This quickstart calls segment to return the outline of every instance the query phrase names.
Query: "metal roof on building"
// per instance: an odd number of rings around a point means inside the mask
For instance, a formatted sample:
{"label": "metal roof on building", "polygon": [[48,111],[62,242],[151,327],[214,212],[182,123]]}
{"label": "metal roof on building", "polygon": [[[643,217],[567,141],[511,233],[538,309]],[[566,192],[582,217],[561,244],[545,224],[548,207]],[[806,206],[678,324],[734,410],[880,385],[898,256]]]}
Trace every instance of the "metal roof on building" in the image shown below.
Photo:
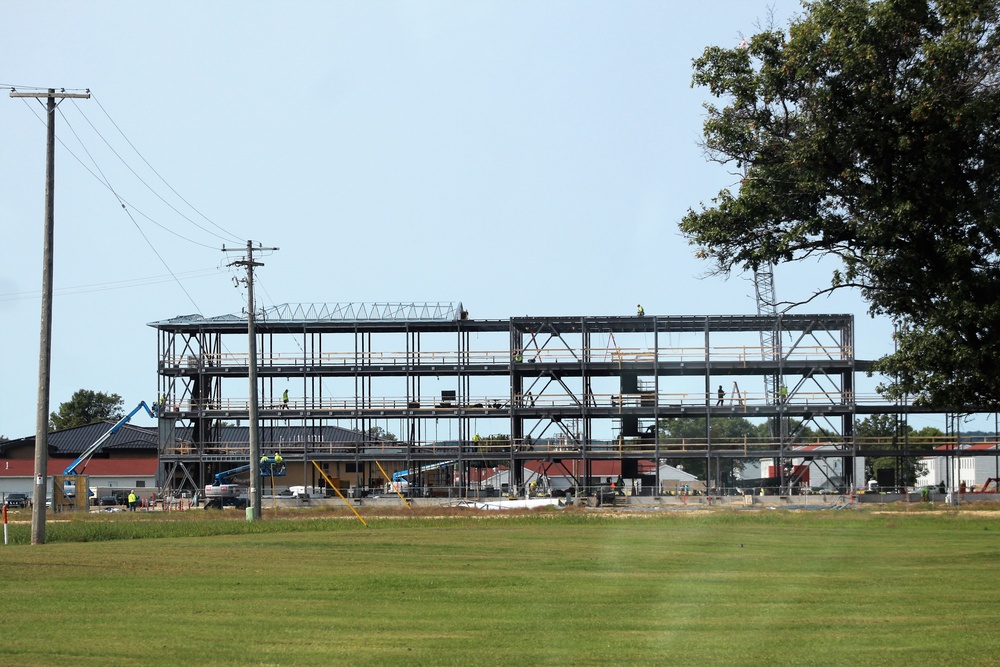
{"label": "metal roof on building", "polygon": [[[107,459],[92,459],[88,461],[85,468],[81,467],[80,473],[92,476],[111,477],[115,476],[130,477],[155,477],[158,466],[158,460],[155,456],[141,458]],[[34,474],[34,460],[5,460],[0,465],[0,479],[7,478],[31,478]],[[64,459],[49,459],[46,472],[49,476],[62,474],[68,462]]]}
{"label": "metal roof on building", "polygon": [[[51,454],[57,456],[71,455],[76,456],[83,452],[113,427],[115,422],[109,421],[102,421],[49,433],[46,441]],[[157,450],[158,436],[156,429],[125,424],[116,432],[110,435],[99,451],[105,451],[110,449],[121,450]],[[35,435],[0,443],[0,456],[10,450],[25,447],[34,447]]]}

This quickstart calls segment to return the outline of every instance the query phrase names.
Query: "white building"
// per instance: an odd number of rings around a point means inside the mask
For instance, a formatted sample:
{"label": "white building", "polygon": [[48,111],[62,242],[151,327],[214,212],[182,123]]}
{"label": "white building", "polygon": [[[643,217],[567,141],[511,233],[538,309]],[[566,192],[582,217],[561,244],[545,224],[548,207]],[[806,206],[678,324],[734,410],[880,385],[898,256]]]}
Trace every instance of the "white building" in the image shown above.
{"label": "white building", "polygon": [[[785,475],[786,479],[794,479],[797,487],[802,489],[827,490],[836,490],[845,486],[845,477],[843,468],[845,461],[845,451],[833,443],[820,443],[816,444],[791,446],[788,450],[792,473]],[[781,478],[780,471],[776,470],[773,457],[746,462],[740,479]],[[863,488],[865,484],[865,457],[854,458],[853,474],[855,488]]]}
{"label": "white building", "polygon": [[[959,445],[959,456],[947,455],[954,445],[943,445],[935,449],[942,451],[942,455],[920,459],[928,471],[917,478],[917,486],[937,486],[943,483],[949,490],[964,483],[969,490],[980,490],[989,478],[1000,478],[1000,448],[997,443],[984,442]],[[975,455],[962,456],[960,452],[979,452]]]}

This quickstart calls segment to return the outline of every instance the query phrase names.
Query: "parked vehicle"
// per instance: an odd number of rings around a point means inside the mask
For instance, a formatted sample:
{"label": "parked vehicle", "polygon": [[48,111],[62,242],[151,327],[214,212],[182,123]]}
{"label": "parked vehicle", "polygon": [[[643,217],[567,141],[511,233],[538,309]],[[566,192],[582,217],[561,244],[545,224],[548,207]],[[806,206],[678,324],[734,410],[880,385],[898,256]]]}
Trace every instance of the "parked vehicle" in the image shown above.
{"label": "parked vehicle", "polygon": [[23,493],[10,493],[7,497],[5,503],[8,508],[26,508],[30,506],[31,502],[27,494]]}
{"label": "parked vehicle", "polygon": [[299,499],[307,499],[311,497],[325,497],[325,490],[323,487],[305,486],[299,485],[301,486],[290,486],[288,490],[291,497]]}

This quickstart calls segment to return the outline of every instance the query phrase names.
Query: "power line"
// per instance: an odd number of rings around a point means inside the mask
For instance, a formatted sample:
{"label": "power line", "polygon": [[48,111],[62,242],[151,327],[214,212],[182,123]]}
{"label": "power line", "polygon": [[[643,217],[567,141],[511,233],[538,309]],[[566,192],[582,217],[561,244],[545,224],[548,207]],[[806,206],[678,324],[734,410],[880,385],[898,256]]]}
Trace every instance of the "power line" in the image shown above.
{"label": "power line", "polygon": [[132,221],[137,230],[149,246],[152,251],[157,257],[189,300],[194,306],[196,310],[200,310],[199,306],[177,277],[163,258],[146,236],[127,208],[123,205],[123,209]]}
{"label": "power line", "polygon": [[182,201],[205,220],[228,235],[233,239],[240,240],[239,236],[235,235],[219,225],[206,216],[197,208],[189,202],[166,181],[162,176],[144,157],[119,127],[97,98],[92,93],[92,98],[118,132],[129,145],[157,177]]}
{"label": "power line", "polygon": [[[98,176],[93,170],[88,167],[80,157],[59,138],[57,138],[58,143],[89,173],[100,183],[106,187],[115,197],[121,204],[123,209],[128,205],[133,210],[148,221],[164,230],[164,231],[192,244],[207,248],[214,249],[215,247],[191,239],[179,233],[160,223],[136,207],[129,201],[120,196],[109,183],[103,180],[102,176]],[[38,117],[37,113],[25,100],[25,103],[40,122],[44,123],[45,121]],[[63,117],[65,121],[65,115]]]}
{"label": "power line", "polygon": [[139,152],[110,117],[105,110],[101,107],[111,122],[144,163],[166,184],[169,189],[190,207],[197,212],[210,223],[228,235],[228,239],[202,226],[180,211],[162,196],[133,169],[98,130],[78,105],[74,105],[80,112],[82,116],[110,150],[135,177],[153,194],[172,210],[180,216],[204,232],[221,240],[240,240],[238,236],[234,235],[208,219],[177,193],[149,163]]}
{"label": "power line", "polygon": [[[174,280],[195,307],[198,310],[198,305],[188,291],[187,291],[166,262],[150,241],[124,203],[121,203],[122,208],[126,213],[139,233],[153,252],[157,257]],[[85,169],[93,175],[93,173],[60,139],[59,142],[74,158],[78,160]],[[103,183],[114,195],[120,202],[122,202],[121,198],[116,193],[109,183]],[[55,112],[54,104],[49,112],[54,116]],[[54,128],[49,130],[54,139],[55,137]],[[15,96],[14,91],[10,95]],[[27,96],[26,94],[16,96]]]}
{"label": "power line", "polygon": [[[193,270],[170,275],[153,276],[126,280],[58,288],[54,290],[54,295],[61,296],[134,288],[170,282],[176,278],[187,280],[212,276],[220,274],[218,268]],[[0,302],[37,299],[41,296],[41,292],[34,291],[0,294]]]}

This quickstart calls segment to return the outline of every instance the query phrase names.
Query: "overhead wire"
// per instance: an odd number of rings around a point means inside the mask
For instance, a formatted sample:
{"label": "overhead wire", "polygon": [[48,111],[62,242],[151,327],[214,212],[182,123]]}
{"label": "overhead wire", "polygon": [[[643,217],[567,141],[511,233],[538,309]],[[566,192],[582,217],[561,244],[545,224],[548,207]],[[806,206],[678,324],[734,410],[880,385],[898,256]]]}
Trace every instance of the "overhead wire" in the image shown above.
{"label": "overhead wire", "polygon": [[[110,184],[97,175],[62,139],[57,136],[56,140],[79,164],[99,182],[104,185],[119,201],[124,209],[126,204],[139,215],[168,233],[192,244],[211,249],[216,247],[198,242],[179,233],[160,223],[136,207],[128,200],[123,198],[112,188]],[[46,121],[38,115],[37,111],[30,106],[26,99],[21,99],[40,122],[44,125]],[[60,112],[65,121],[66,119],[65,115]]]}
{"label": "overhead wire", "polygon": [[[59,109],[60,115],[94,166],[93,170],[58,136],[59,143],[84,169],[109,190],[117,200],[137,231],[169,274],[169,278],[151,279],[139,279],[79,288],[66,288],[56,292],[67,293],[76,293],[88,291],[99,291],[173,280],[198,312],[202,309],[181,282],[181,276],[188,277],[196,274],[209,275],[203,270],[199,272],[175,273],[135,219],[133,211],[161,229],[187,242],[206,248],[217,250],[216,246],[208,245],[186,237],[160,223],[134,206],[117,192],[65,114]],[[167,201],[133,169],[74,102],[74,106],[105,144],[139,181],[173,211],[202,231],[222,240],[226,239],[194,221]],[[209,219],[176,191],[149,162],[121,130],[98,100],[98,105],[128,144],[157,177],[183,202],[213,226],[226,234],[235,241],[242,242],[240,238]],[[20,293],[12,295],[0,295],[0,301],[34,297]],[[43,126],[48,124],[27,101],[22,99]],[[228,349],[223,341],[222,349]]]}
{"label": "overhead wire", "polygon": [[[194,306],[199,309],[198,305],[159,252],[138,223],[122,199],[101,172],[101,178],[97,177],[63,141],[59,138],[59,143],[89,172],[100,182],[108,188],[116,198],[136,229],[167,271],[174,279],[180,289]],[[89,157],[93,160],[92,156],[64,114],[60,110],[60,114]],[[212,247],[193,241],[190,242],[207,247]],[[39,118],[42,123],[48,125],[43,119]]]}
{"label": "overhead wire", "polygon": [[[185,279],[192,279],[218,275],[219,271],[216,267],[212,269],[201,269],[178,273],[174,275],[154,276],[86,285],[80,285],[54,289],[54,294],[59,296],[108,291],[159,284],[173,281],[175,277]],[[30,291],[0,294],[0,302],[36,299],[41,297],[41,291]]]}
{"label": "overhead wire", "polygon": [[[124,199],[112,185],[61,108],[59,114],[95,167],[92,169],[58,136],[59,143],[81,166],[113,194],[140,235],[168,272],[169,278],[151,280],[147,283],[174,281],[195,308],[200,312],[200,307],[181,282],[180,276],[188,277],[200,272],[175,273],[148,237],[133,215],[133,211],[161,229],[187,242],[206,248],[217,250],[216,246],[208,245],[184,236],[157,221]],[[137,173],[101,133],[74,101],[74,106],[105,144],[139,181],[173,211],[202,231],[222,240],[226,239],[196,222],[168,202],[148,183]],[[205,220],[237,242],[242,243],[242,239],[212,221],[177,192],[145,158],[128,138],[99,101],[95,100],[108,119],[129,145],[157,177],[182,201]],[[66,294],[76,291],[97,291],[127,287],[127,283],[142,284],[143,278],[130,281],[121,281],[120,286],[95,286],[91,288],[65,288]],[[20,293],[15,295],[0,295],[0,301],[21,298],[32,298]],[[24,98],[26,105],[43,125],[47,124]],[[48,88],[36,88],[43,91]],[[210,275],[207,271],[201,275]]]}
{"label": "overhead wire", "polygon": [[148,162],[124,134],[100,103],[95,98],[93,92],[90,99],[95,99],[98,105],[129,145],[158,178],[186,204],[211,224],[226,234],[226,236],[220,235],[202,226],[180,211],[157,192],[128,164],[94,125],[72,97],[70,100],[97,135],[130,172],[155,196],[176,213],[196,227],[209,234],[221,240],[231,240],[240,241],[239,237],[221,227],[209,219],[183,198],[176,191]]}
{"label": "overhead wire", "polygon": [[222,227],[209,218],[179,193],[146,159],[139,151],[124,133],[103,106],[94,93],[91,93],[91,97],[96,103],[122,137],[149,168],[176,196],[206,221],[235,240],[242,242],[241,238]]}

